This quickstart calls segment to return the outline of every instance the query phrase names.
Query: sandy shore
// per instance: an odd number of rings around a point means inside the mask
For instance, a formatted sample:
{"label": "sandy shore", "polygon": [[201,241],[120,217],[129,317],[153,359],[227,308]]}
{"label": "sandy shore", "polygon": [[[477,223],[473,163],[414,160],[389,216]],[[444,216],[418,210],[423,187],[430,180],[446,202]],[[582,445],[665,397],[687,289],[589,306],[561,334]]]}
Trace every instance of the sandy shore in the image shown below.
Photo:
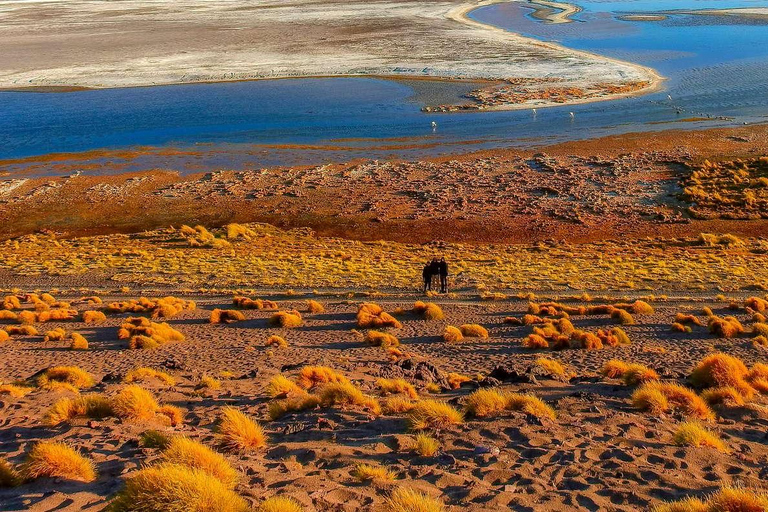
{"label": "sandy shore", "polygon": [[[0,88],[13,89],[32,87],[124,87],[182,83],[292,77],[365,75],[378,76],[391,75],[493,80],[557,78],[557,86],[584,90],[591,99],[624,96],[628,93],[612,94],[602,86],[632,86],[630,93],[650,91],[660,83],[659,75],[647,68],[526,38],[468,20],[466,13],[487,2],[412,0],[405,2],[383,1],[352,5],[334,0],[315,2],[300,0],[277,7],[263,0],[244,7],[232,2],[212,3],[199,0],[185,0],[171,4],[134,0],[116,3],[37,1],[0,3],[5,20],[0,31],[6,50],[0,57]],[[530,91],[553,86],[546,83],[529,86]],[[547,100],[525,102],[545,107]]]}

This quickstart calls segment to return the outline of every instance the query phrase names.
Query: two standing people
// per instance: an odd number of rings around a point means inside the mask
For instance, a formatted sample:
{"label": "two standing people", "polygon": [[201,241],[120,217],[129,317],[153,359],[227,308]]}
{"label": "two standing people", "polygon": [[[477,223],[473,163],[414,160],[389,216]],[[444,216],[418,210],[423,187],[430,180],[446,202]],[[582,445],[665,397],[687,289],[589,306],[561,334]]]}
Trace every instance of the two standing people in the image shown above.
{"label": "two standing people", "polygon": [[424,291],[432,290],[432,281],[434,276],[439,276],[440,282],[440,293],[447,293],[447,287],[448,267],[444,257],[440,258],[441,259],[434,258],[428,263],[424,267],[423,271]]}

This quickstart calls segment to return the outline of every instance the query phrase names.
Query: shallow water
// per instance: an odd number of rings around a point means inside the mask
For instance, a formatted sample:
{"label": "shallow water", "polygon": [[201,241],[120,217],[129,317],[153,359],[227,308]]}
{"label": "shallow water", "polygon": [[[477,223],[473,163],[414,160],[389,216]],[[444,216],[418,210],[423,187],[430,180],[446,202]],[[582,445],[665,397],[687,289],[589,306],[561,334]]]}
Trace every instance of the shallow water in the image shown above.
{"label": "shallow water", "polygon": [[[530,8],[519,2],[482,7],[471,14],[475,19],[534,37],[651,66],[668,78],[665,91],[642,97],[577,106],[541,109],[535,117],[530,111],[427,114],[420,112],[424,96],[403,83],[371,78],[344,78],[276,80],[52,93],[0,92],[0,159],[105,148],[125,148],[139,146],[197,148],[205,153],[194,161],[194,170],[225,167],[235,168],[327,162],[355,158],[412,158],[492,147],[526,146],[626,132],[664,129],[674,127],[694,128],[765,121],[768,117],[768,24],[734,17],[673,14],[663,21],[622,21],[621,14],[657,12],[662,10],[768,6],[767,2],[728,0],[607,1],[584,0],[574,23],[554,25],[532,19]],[[159,161],[148,157],[134,161],[129,168],[184,167],[184,160],[165,157]],[[712,116],[711,121],[679,122],[684,118]],[[429,126],[433,120],[439,124],[435,131]],[[19,165],[5,168],[15,172]]]}

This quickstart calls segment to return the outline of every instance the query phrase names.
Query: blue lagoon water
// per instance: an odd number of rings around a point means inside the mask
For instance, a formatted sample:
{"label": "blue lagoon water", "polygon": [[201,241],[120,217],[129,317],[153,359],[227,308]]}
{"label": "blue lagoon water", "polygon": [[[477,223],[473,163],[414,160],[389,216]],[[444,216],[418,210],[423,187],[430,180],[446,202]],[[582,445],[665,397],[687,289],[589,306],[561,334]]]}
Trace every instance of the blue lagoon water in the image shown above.
{"label": "blue lagoon water", "polygon": [[[532,9],[524,2],[496,4],[477,9],[470,15],[477,20],[532,37],[654,67],[667,78],[664,91],[640,97],[576,106],[541,109],[535,117],[530,111],[424,114],[413,90],[403,83],[373,78],[326,78],[183,85],[54,93],[0,92],[0,160],[55,153],[142,146],[184,148],[205,147],[223,154],[245,151],[249,158],[225,162],[228,167],[312,163],[354,158],[411,158],[493,147],[528,146],[619,133],[676,128],[695,128],[761,122],[768,120],[768,24],[744,17],[671,14],[663,21],[625,21],[622,15],[675,10],[768,6],[768,2],[743,0],[700,0],[632,1],[578,0],[582,10],[571,24],[547,24],[531,17]],[[681,122],[686,118],[708,116],[712,119],[698,122]],[[210,167],[223,166],[221,158],[212,158]],[[433,120],[439,124],[435,131],[429,126]]]}

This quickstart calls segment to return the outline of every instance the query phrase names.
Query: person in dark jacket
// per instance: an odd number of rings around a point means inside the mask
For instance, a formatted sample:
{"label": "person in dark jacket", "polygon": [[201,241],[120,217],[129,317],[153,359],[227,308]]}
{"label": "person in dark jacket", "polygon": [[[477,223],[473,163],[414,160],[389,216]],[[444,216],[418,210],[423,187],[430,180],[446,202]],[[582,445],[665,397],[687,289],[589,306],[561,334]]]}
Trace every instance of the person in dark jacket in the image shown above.
{"label": "person in dark jacket", "polygon": [[433,272],[434,268],[432,262],[428,262],[423,269],[423,290],[425,293],[432,288],[432,282]]}
{"label": "person in dark jacket", "polygon": [[438,272],[440,279],[440,283],[441,293],[447,293],[447,288],[448,266],[446,261],[444,257],[441,258],[437,265]]}

